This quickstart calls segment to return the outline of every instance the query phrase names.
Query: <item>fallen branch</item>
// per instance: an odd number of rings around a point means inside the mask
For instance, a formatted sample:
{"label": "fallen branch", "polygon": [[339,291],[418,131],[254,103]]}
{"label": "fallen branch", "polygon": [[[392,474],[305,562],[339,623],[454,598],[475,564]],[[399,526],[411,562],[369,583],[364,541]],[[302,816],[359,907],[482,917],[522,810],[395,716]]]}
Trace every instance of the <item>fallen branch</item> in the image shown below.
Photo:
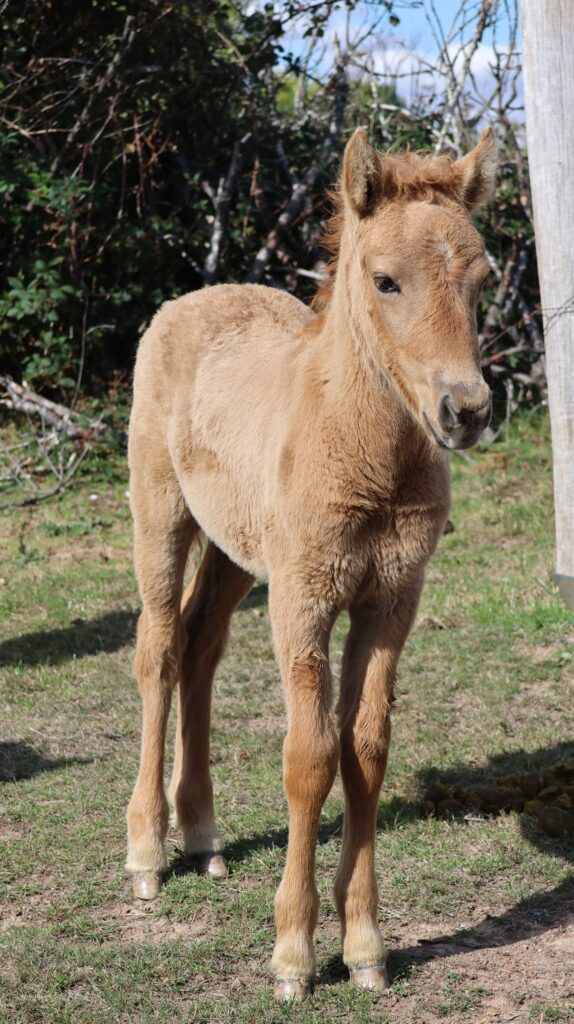
{"label": "fallen branch", "polygon": [[82,417],[76,412],[58,403],[54,402],[39,395],[24,385],[20,385],[7,376],[0,375],[0,404],[6,408],[31,416],[36,416],[69,438],[87,441],[100,437],[106,430],[105,424],[100,420],[88,421],[87,426],[82,423]]}

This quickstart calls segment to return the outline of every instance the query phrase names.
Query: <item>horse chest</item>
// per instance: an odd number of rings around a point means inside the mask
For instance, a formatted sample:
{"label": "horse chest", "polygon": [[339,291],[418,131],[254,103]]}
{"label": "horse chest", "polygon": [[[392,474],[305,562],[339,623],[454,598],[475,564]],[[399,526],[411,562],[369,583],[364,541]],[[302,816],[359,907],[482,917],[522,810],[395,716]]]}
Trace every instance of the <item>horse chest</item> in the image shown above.
{"label": "horse chest", "polygon": [[374,533],[370,547],[371,562],[374,574],[390,586],[394,585],[398,586],[415,572],[422,569],[434,551],[442,529],[443,515],[429,512],[413,511],[394,516],[384,529]]}
{"label": "horse chest", "polygon": [[360,590],[376,601],[383,601],[410,585],[414,578],[418,577],[434,551],[443,529],[447,511],[445,506],[431,509],[399,509],[388,515],[372,519],[355,541],[357,552],[356,561],[365,567]]}

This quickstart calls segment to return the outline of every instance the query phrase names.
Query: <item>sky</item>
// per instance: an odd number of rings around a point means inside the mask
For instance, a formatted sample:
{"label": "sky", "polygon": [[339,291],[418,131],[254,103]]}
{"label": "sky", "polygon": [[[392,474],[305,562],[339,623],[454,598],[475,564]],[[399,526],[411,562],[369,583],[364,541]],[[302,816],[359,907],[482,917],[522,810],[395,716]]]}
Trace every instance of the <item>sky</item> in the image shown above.
{"label": "sky", "polygon": [[[318,53],[323,53],[315,69],[318,77],[332,65],[332,47],[335,36],[344,41],[347,23],[353,36],[360,32],[367,35],[361,49],[369,53],[371,64],[378,73],[386,75],[384,80],[392,81],[400,95],[409,104],[416,103],[421,89],[433,90],[433,71],[440,46],[430,24],[438,17],[443,34],[449,34],[460,10],[465,12],[466,25],[461,36],[460,32],[454,33],[449,51],[452,57],[458,52],[458,61],[462,62],[461,42],[468,43],[474,31],[477,13],[481,6],[481,0],[394,0],[393,11],[401,21],[396,27],[391,24],[383,3],[359,2],[349,16],[342,7],[335,10],[325,31],[324,48],[318,47]],[[493,42],[503,51],[507,48],[511,33],[511,21],[515,0],[498,0],[495,33],[492,27],[488,27],[474,55],[471,66],[479,95],[491,93],[493,85],[492,66],[495,61]],[[287,44],[292,53],[300,56],[304,53],[308,42],[299,33],[303,30],[295,24]],[[427,69],[423,75],[416,78],[409,78],[408,73],[421,67],[421,61]],[[377,31],[370,34],[364,31],[382,14]],[[519,83],[519,105],[522,89]],[[402,73],[395,77],[397,70]]]}
{"label": "sky", "polygon": [[[432,52],[436,46],[423,9],[430,9],[430,4],[426,2],[402,2],[398,0],[396,7],[396,13],[400,20],[400,25],[389,31],[394,35],[401,36],[405,39],[411,40],[419,48],[425,52]],[[452,23],[457,11],[461,5],[460,0],[436,0],[435,7],[444,26],[448,28]],[[498,39],[502,43],[507,43],[509,34],[508,20],[503,4],[500,4],[499,27]],[[478,6],[478,4],[468,4],[469,8]]]}

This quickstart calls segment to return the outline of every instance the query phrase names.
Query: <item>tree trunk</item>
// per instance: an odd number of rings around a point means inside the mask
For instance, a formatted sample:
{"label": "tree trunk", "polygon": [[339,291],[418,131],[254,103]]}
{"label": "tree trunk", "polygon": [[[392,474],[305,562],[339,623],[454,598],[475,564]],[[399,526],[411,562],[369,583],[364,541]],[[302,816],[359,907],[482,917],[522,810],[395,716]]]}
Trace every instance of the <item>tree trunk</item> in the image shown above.
{"label": "tree trunk", "polygon": [[557,582],[567,603],[574,609],[574,185],[574,125],[572,119],[574,108],[574,3],[570,0],[521,0],[523,53],[528,152],[534,211],[535,233],[545,333],[546,356],[553,449]]}

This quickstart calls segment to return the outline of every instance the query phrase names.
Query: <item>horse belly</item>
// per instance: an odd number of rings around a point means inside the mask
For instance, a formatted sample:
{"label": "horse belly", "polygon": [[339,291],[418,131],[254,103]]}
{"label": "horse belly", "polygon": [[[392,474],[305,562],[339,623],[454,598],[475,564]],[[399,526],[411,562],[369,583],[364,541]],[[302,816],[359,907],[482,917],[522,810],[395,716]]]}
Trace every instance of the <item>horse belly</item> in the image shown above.
{"label": "horse belly", "polygon": [[181,482],[184,498],[194,518],[205,534],[234,562],[258,578],[265,578],[266,572],[262,552],[261,534],[262,530],[254,509],[247,496],[227,474],[203,469],[196,463],[192,473],[187,475]]}

